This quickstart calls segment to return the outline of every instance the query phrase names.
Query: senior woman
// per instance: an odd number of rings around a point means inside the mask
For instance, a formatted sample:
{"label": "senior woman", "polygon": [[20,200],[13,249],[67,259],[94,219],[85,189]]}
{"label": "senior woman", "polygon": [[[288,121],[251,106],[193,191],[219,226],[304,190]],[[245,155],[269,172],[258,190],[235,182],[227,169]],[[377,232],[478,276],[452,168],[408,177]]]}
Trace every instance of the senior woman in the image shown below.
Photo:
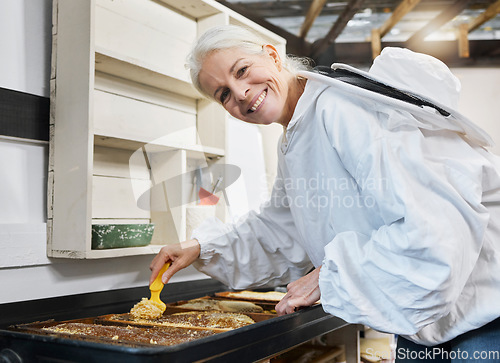
{"label": "senior woman", "polygon": [[176,272],[192,263],[200,270],[236,289],[288,284],[288,293],[276,307],[278,314],[292,313],[299,307],[312,305],[320,297],[324,310],[349,322],[364,324],[378,330],[406,336],[404,343],[414,349],[448,342],[448,348],[474,350],[496,341],[495,350],[500,337],[500,192],[499,160],[484,148],[490,141],[486,134],[455,111],[459,87],[458,81],[442,63],[430,57],[403,49],[387,49],[374,63],[369,73],[343,68],[390,85],[412,91],[438,106],[432,107],[409,104],[309,71],[300,60],[280,57],[277,49],[241,27],[226,26],[211,29],[201,37],[194,47],[188,61],[193,83],[205,96],[219,103],[233,116],[245,122],[260,124],[280,123],[284,129],[278,150],[278,173],[270,201],[235,224],[226,225],[215,219],[205,221],[185,243],[164,246],[151,264],[152,281],[165,262],[173,263],[162,278],[166,283]]}

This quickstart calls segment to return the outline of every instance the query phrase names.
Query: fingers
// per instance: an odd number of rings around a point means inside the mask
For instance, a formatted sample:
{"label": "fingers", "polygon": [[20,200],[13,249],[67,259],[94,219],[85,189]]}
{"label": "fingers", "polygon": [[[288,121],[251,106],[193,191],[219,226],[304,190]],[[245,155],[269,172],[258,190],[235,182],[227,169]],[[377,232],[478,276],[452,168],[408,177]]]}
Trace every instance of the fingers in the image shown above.
{"label": "fingers", "polygon": [[190,248],[186,248],[184,247],[180,253],[171,258],[171,265],[163,275],[162,281],[165,284],[179,271],[187,267],[195,261],[199,254],[196,249]]}
{"label": "fingers", "polygon": [[292,300],[295,300],[291,298],[291,294],[287,293],[280,302],[276,305],[275,309],[278,315],[280,316],[288,314],[295,312],[300,305],[299,305]]}
{"label": "fingers", "polygon": [[171,263],[170,267],[167,270],[162,277],[162,282],[165,284],[173,277],[175,273],[188,266],[198,258],[200,253],[200,246],[197,240],[190,240],[177,244],[164,246],[153,260],[150,266],[151,273],[150,278],[150,284],[154,281],[162,267],[167,263]]}
{"label": "fingers", "polygon": [[155,265],[151,267],[150,266],[151,272],[150,278],[149,281],[150,286],[156,278],[158,274],[162,267],[162,265],[158,264]]}
{"label": "fingers", "polygon": [[179,263],[179,260],[175,260],[175,261],[171,263],[170,267],[166,270],[162,277],[162,280],[163,284],[167,284],[168,282],[177,272],[186,267]]}
{"label": "fingers", "polygon": [[294,297],[293,293],[288,292],[276,306],[275,309],[279,316],[283,315],[290,314],[299,310],[299,308],[311,305],[304,298],[300,297]]}
{"label": "fingers", "polygon": [[[171,262],[172,262],[172,259],[169,253],[167,252],[165,247],[164,246],[153,260],[150,266],[151,273],[149,281],[150,285],[156,278],[159,272],[166,263]],[[171,267],[167,270],[167,271],[171,269]]]}
{"label": "fingers", "polygon": [[278,315],[283,315],[292,313],[301,307],[313,305],[320,297],[320,290],[319,288],[318,279],[320,268],[317,269],[305,276],[287,285],[288,292],[276,306],[275,309]]}

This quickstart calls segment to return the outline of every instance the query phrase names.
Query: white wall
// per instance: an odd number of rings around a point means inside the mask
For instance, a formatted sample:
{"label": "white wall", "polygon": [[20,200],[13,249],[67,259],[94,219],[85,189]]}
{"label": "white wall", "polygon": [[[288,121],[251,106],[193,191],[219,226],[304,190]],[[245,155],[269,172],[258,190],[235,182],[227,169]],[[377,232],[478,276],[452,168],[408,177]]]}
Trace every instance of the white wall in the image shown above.
{"label": "white wall", "polygon": [[453,68],[452,71],[458,77],[462,84],[462,90],[459,105],[459,110],[465,115],[488,132],[496,144],[491,150],[493,153],[500,155],[500,114],[499,110],[500,104],[500,67],[492,68]]}
{"label": "white wall", "polygon": [[2,55],[0,59],[0,87],[48,97],[49,93],[51,28],[52,0],[1,0],[0,5],[0,51]]}
{"label": "white wall", "polygon": [[0,143],[0,155],[8,155],[8,157],[0,157],[0,181],[1,185],[0,196],[0,223],[5,224],[29,224],[44,223],[46,219],[46,202],[45,193],[47,162],[47,149],[48,145],[44,142],[22,142],[3,139]]}

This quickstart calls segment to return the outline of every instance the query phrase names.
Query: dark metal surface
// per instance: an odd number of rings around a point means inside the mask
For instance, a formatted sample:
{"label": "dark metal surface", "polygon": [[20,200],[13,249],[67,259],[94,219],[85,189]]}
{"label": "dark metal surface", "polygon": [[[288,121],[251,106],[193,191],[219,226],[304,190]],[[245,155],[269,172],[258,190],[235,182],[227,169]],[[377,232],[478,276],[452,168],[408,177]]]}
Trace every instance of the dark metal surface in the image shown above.
{"label": "dark metal surface", "polygon": [[[143,297],[150,297],[149,287],[140,287],[73,295],[4,304],[0,304],[0,329],[5,329],[10,325],[50,319],[61,320],[67,320],[116,313],[128,312],[132,306]],[[169,303],[185,299],[189,299],[221,291],[227,290],[226,286],[217,281],[210,279],[177,283],[170,283],[165,286],[161,294],[161,298],[165,303]]]}
{"label": "dark metal surface", "polygon": [[[0,305],[0,362],[165,362],[217,361],[222,362],[251,362],[266,358],[323,334],[330,332],[346,325],[344,321],[325,313],[320,305],[301,310],[296,313],[259,322],[248,326],[190,342],[172,346],[130,347],[24,333],[7,330],[9,325],[49,319],[61,320],[95,316],[111,313],[125,312],[143,296],[147,296],[148,288],[137,288],[60,297],[49,299]],[[170,302],[198,297],[228,289],[214,280],[201,280],[167,285],[161,299]]]}

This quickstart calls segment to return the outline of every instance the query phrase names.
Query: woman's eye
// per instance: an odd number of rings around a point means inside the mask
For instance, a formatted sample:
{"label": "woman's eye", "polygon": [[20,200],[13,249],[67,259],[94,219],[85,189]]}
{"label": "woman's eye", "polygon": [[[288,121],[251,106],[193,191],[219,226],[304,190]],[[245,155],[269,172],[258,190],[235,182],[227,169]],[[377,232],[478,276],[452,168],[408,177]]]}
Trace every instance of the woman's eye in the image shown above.
{"label": "woman's eye", "polygon": [[226,89],[222,91],[220,97],[220,102],[223,103],[224,103],[227,98],[229,95],[229,91],[230,90]]}
{"label": "woman's eye", "polygon": [[246,71],[248,67],[246,66],[241,68],[240,68],[237,73],[238,78],[239,77],[243,76]]}

